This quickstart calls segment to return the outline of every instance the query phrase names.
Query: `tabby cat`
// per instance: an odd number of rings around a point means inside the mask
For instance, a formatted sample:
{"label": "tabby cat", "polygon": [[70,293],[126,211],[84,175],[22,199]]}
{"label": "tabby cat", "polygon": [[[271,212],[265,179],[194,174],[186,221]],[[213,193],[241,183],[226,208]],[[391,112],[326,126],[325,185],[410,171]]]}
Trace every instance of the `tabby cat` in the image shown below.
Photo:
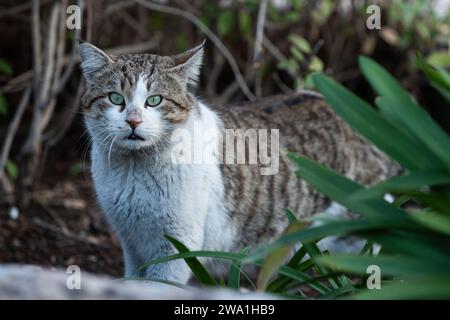
{"label": "tabby cat", "polygon": [[[125,265],[125,276],[136,276],[187,283],[191,275],[186,263],[180,260],[154,265],[144,270],[137,270],[149,260],[176,253],[171,244],[164,238],[165,234],[175,237],[192,250],[216,250],[237,252],[243,248],[260,246],[278,237],[288,224],[284,209],[289,207],[299,218],[308,217],[332,207],[331,201],[294,175],[296,168],[286,157],[286,150],[294,151],[329,167],[364,185],[370,185],[395,174],[398,169],[386,156],[350,129],[324,102],[319,94],[309,91],[270,97],[255,102],[232,106],[216,107],[209,106],[196,97],[194,91],[200,72],[204,48],[203,44],[179,55],[165,56],[146,54],[115,56],[109,55],[91,44],[82,41],[80,45],[81,66],[86,83],[86,89],[82,99],[82,105],[85,122],[92,141],[91,170],[99,202],[109,222],[119,237],[123,249]],[[206,134],[212,130],[220,133],[237,128],[258,130],[273,129],[274,135],[266,137],[268,151],[277,167],[276,172],[262,174],[260,162],[237,164],[221,161],[200,164],[174,162],[173,147],[177,142],[173,137],[180,129],[193,134],[196,129],[213,144],[212,158],[219,157],[224,147],[224,140],[220,135]],[[213,264],[213,270],[219,274],[224,267],[218,263],[207,261]],[[246,149],[250,146],[248,138],[245,142]],[[203,152],[194,148],[193,153]]]}

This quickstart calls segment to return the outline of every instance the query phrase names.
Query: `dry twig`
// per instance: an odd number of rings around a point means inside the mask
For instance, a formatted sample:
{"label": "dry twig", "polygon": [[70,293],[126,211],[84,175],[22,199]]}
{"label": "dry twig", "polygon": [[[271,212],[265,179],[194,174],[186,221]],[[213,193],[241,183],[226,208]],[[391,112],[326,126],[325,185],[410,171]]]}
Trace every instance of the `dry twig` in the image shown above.
{"label": "dry twig", "polygon": [[227,60],[233,72],[237,82],[240,88],[244,94],[249,100],[253,101],[257,98],[250,90],[245,80],[240,71],[237,63],[230,51],[226,47],[223,43],[201,20],[191,13],[177,8],[159,4],[144,0],[133,0],[141,5],[146,8],[157,11],[182,17],[186,19],[192,23],[202,31],[213,43],[221,52]]}
{"label": "dry twig", "polygon": [[30,85],[25,91],[20,101],[13,119],[9,125],[5,139],[3,143],[0,160],[0,184],[3,180],[4,176],[4,169],[7,161],[9,157],[10,150],[20,123],[29,101],[31,90]]}
{"label": "dry twig", "polygon": [[253,63],[255,75],[255,84],[256,96],[260,98],[262,95],[262,80],[261,75],[259,71],[261,66],[262,54],[262,47],[264,35],[264,26],[266,18],[266,12],[267,8],[268,0],[262,0],[260,3],[258,13],[256,32],[254,52],[253,59]]}

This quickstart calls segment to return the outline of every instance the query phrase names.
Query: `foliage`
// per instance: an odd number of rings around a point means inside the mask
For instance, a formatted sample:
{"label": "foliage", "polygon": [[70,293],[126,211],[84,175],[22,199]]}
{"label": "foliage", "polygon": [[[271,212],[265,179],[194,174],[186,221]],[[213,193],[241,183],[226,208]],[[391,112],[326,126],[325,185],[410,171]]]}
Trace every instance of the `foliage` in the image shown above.
{"label": "foliage", "polygon": [[314,87],[313,86],[311,75],[315,72],[323,71],[324,65],[321,59],[317,56],[318,46],[311,48],[311,46],[307,40],[301,36],[292,33],[288,38],[291,44],[290,49],[291,57],[279,63],[279,68],[289,71],[295,74],[294,88],[297,89]]}

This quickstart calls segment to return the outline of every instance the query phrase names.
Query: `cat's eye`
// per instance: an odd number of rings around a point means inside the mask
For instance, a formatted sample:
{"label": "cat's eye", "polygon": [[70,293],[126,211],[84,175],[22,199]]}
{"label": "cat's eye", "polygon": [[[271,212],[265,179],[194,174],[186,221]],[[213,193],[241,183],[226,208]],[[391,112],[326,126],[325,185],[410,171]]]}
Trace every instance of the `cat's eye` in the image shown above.
{"label": "cat's eye", "polygon": [[123,105],[124,103],[124,97],[120,94],[116,92],[111,92],[109,95],[109,99],[111,102],[112,103],[116,105]]}
{"label": "cat's eye", "polygon": [[149,96],[146,101],[146,105],[151,107],[155,107],[161,103],[162,101],[162,96],[160,95],[151,95],[153,96]]}

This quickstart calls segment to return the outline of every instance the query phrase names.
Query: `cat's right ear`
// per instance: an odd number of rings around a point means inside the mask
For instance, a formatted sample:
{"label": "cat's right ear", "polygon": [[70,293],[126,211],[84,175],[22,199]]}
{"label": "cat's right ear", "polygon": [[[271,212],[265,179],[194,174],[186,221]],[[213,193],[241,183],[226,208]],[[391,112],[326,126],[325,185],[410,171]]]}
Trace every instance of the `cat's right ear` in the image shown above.
{"label": "cat's right ear", "polygon": [[94,74],[103,69],[113,62],[113,61],[105,52],[91,44],[83,41],[79,41],[79,49],[81,64],[81,68],[83,72],[84,76],[87,81],[91,80]]}

